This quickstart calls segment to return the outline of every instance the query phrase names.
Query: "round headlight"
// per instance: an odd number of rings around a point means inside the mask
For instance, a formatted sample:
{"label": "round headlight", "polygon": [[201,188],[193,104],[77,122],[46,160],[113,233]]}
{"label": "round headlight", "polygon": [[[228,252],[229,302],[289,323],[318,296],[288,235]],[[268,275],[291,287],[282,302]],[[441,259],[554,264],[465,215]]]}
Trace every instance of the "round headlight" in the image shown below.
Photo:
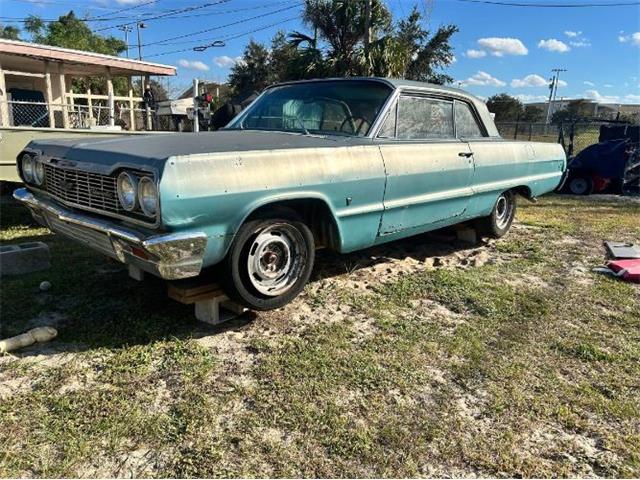
{"label": "round headlight", "polygon": [[34,178],[34,161],[31,155],[25,154],[22,158],[22,164],[21,162],[23,178],[27,182],[32,182]]}
{"label": "round headlight", "polygon": [[140,181],[138,187],[138,196],[139,204],[144,214],[148,216],[155,216],[158,208],[158,193],[157,188],[153,180],[148,177],[143,177]]}
{"label": "round headlight", "polygon": [[33,159],[34,165],[34,178],[35,182],[37,185],[41,185],[44,183],[45,173],[44,164],[40,161]]}
{"label": "round headlight", "polygon": [[136,182],[135,178],[127,172],[121,172],[117,179],[117,192],[120,203],[126,211],[132,211],[136,206],[137,195]]}

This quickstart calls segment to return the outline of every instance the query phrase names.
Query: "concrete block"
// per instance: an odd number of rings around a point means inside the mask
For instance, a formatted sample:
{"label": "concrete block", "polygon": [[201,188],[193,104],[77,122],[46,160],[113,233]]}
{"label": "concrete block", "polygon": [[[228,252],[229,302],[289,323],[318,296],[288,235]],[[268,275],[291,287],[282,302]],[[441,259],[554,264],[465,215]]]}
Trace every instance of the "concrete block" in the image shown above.
{"label": "concrete block", "polygon": [[212,325],[216,325],[232,319],[246,311],[247,309],[230,301],[226,295],[223,295],[195,302],[195,315],[198,320]]}
{"label": "concrete block", "polygon": [[5,275],[14,275],[25,274],[43,270],[50,268],[50,253],[48,245],[42,242],[27,242],[25,243],[0,246],[0,274]]}
{"label": "concrete block", "polygon": [[460,228],[456,230],[457,239],[463,242],[468,243],[474,244],[478,243],[479,238],[475,229],[466,227],[464,228]]}

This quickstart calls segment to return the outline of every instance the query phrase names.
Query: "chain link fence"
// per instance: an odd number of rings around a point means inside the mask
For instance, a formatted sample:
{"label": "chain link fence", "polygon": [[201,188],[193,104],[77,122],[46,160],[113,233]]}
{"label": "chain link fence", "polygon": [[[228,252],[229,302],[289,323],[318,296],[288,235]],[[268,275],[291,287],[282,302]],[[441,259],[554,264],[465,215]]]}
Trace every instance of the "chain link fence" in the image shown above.
{"label": "chain link fence", "polygon": [[[69,129],[88,129],[95,126],[109,126],[110,112],[106,100],[94,100],[91,106],[80,104],[50,104],[37,102],[11,101],[6,102],[10,126],[18,126],[64,128],[65,124],[64,117],[67,116]],[[151,128],[155,130],[164,130],[161,125],[156,125],[154,111],[134,107],[132,116],[129,102],[120,102],[116,101],[114,111],[114,124],[119,126],[125,130],[147,130],[148,123],[151,123]],[[152,122],[146,121],[150,114]]]}
{"label": "chain link fence", "polygon": [[588,121],[586,122],[578,122],[567,124],[553,124],[526,122],[500,122],[496,124],[499,132],[502,137],[508,139],[539,142],[559,143],[563,144],[568,154],[575,155],[590,145],[598,143],[600,134],[600,127],[610,123],[603,121]]}

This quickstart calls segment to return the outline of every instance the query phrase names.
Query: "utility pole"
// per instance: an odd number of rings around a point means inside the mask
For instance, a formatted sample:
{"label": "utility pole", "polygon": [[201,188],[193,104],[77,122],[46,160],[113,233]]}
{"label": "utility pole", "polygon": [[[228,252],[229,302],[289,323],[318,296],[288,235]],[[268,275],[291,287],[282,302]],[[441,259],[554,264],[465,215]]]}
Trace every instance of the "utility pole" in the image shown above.
{"label": "utility pole", "polygon": [[193,103],[194,107],[193,120],[193,132],[199,132],[199,103],[198,99],[199,93],[199,83],[197,78],[194,78],[193,83]]}
{"label": "utility pole", "polygon": [[132,30],[132,27],[128,25],[124,25],[117,28],[125,33],[124,34],[124,35],[126,47],[126,57],[129,58],[129,34]]}
{"label": "utility pole", "polygon": [[141,35],[140,30],[146,28],[146,24],[142,22],[138,22],[136,23],[137,33],[138,53],[138,60],[142,60],[142,50]]}
{"label": "utility pole", "polygon": [[546,124],[550,123],[553,112],[553,105],[555,102],[557,92],[559,77],[560,72],[565,72],[568,70],[564,69],[557,68],[551,70],[554,74],[551,80],[550,88],[550,92],[547,111]]}

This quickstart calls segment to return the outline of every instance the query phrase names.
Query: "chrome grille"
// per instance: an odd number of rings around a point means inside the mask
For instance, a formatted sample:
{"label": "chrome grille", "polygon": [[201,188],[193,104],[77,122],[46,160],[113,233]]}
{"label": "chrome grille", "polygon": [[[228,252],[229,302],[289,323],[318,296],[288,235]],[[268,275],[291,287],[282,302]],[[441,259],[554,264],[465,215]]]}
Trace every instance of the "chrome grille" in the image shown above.
{"label": "chrome grille", "polygon": [[116,179],[109,176],[88,172],[67,169],[48,164],[45,166],[45,187],[48,193],[58,200],[81,207],[89,208],[117,214],[125,213],[118,203]]}

